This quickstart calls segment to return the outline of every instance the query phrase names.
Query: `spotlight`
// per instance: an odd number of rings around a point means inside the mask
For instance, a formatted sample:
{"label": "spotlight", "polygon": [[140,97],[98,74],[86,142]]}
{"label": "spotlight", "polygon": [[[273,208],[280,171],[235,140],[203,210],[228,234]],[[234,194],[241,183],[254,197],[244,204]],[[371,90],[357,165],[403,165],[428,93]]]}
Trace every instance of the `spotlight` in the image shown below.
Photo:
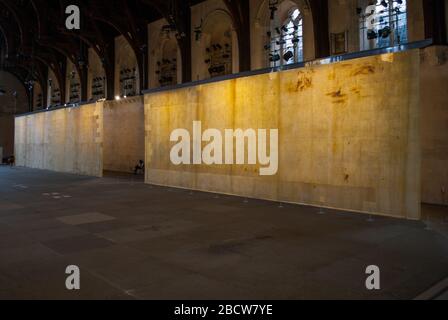
{"label": "spotlight", "polygon": [[293,52],[291,51],[289,51],[285,53],[283,57],[286,62],[293,58],[294,56]]}
{"label": "spotlight", "polygon": [[118,101],[121,99],[120,96],[116,95],[118,96],[115,96],[115,100]]}
{"label": "spotlight", "polygon": [[369,40],[373,40],[377,38],[378,37],[377,33],[373,30],[368,30],[367,35],[367,39]]}
{"label": "spotlight", "polygon": [[388,26],[384,27],[381,31],[380,29],[379,34],[382,38],[386,38],[390,36],[391,32],[392,32],[390,27]]}
{"label": "spotlight", "polygon": [[273,54],[275,55],[270,54],[270,59],[268,59],[272,62],[276,62],[280,60],[281,58],[279,54]]}

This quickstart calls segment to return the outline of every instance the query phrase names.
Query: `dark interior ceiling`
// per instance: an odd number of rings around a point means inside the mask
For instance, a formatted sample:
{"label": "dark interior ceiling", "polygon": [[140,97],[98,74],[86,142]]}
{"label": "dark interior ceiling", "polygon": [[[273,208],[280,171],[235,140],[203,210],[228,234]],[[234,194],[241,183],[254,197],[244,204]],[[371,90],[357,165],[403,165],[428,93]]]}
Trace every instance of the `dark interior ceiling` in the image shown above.
{"label": "dark interior ceiling", "polygon": [[[81,79],[82,91],[86,96],[88,47],[93,48],[101,59],[107,78],[108,98],[113,98],[113,88],[115,52],[114,37],[123,34],[135,53],[140,74],[140,89],[147,89],[148,70],[145,66],[149,49],[157,44],[148,43],[148,24],[161,18],[166,18],[169,26],[176,34],[182,61],[182,82],[191,81],[191,6],[206,0],[0,0],[0,67],[16,75],[25,85],[37,81],[41,86],[45,97],[49,68],[54,73],[61,88],[65,86],[67,58],[73,62]],[[250,25],[249,0],[223,0],[232,18],[234,27],[238,36],[238,43],[240,72],[250,70]],[[328,0],[306,0],[312,15],[314,31],[315,57],[319,58],[328,56],[330,52],[329,43]],[[423,5],[425,20],[425,36],[433,39],[435,43],[446,43],[446,37],[444,0],[424,0]],[[65,25],[65,8],[70,5],[77,5],[81,10],[81,30],[66,30]]]}
{"label": "dark interior ceiling", "polygon": [[[203,1],[164,0],[24,0],[0,0],[0,32],[1,68],[15,74],[22,82],[37,81],[43,85],[46,81],[49,67],[54,73],[60,83],[64,81],[66,59],[69,58],[76,66],[81,76],[83,75],[82,62],[86,59],[87,48],[92,47],[97,52],[105,67],[112,65],[114,56],[113,49],[113,41],[116,36],[123,35],[136,52],[145,50],[149,46],[147,38],[147,24],[162,18],[166,18],[171,26],[179,32],[189,33],[189,7]],[[81,12],[81,31],[70,31],[65,28],[65,8],[69,5],[77,5]]]}

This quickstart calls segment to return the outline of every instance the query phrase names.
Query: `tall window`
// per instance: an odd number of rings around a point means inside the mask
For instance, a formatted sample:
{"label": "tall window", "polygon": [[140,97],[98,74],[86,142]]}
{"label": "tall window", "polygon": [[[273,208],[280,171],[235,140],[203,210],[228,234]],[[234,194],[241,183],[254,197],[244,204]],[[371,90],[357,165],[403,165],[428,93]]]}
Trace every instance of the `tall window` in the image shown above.
{"label": "tall window", "polygon": [[287,19],[280,24],[275,18],[271,20],[271,29],[268,33],[268,35],[270,42],[265,48],[269,53],[269,58],[270,66],[274,67],[296,63],[303,61],[303,19],[299,9],[294,8],[289,11]]}
{"label": "tall window", "polygon": [[363,9],[360,9],[360,23],[361,49],[364,50],[386,47],[402,44],[408,42],[407,27],[407,0],[383,0],[381,1],[373,1]]}

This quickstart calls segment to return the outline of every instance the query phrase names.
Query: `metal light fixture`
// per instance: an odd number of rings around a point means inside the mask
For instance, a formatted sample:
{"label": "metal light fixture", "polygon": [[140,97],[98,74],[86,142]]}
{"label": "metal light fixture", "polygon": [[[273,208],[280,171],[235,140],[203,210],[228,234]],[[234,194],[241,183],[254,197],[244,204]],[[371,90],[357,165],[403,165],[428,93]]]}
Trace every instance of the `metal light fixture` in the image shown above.
{"label": "metal light fixture", "polygon": [[294,57],[294,55],[292,51],[287,51],[284,55],[283,57],[286,62],[287,62]]}
{"label": "metal light fixture", "polygon": [[277,53],[275,54],[270,54],[270,56],[269,60],[272,62],[276,62],[280,60],[281,58],[279,54]]}
{"label": "metal light fixture", "polygon": [[270,18],[272,20],[276,19],[275,18],[275,14],[278,10],[278,0],[270,0],[269,2]]}
{"label": "metal light fixture", "polygon": [[201,22],[199,26],[195,27],[194,28],[195,39],[197,42],[201,40],[202,34],[203,20],[201,17]]}

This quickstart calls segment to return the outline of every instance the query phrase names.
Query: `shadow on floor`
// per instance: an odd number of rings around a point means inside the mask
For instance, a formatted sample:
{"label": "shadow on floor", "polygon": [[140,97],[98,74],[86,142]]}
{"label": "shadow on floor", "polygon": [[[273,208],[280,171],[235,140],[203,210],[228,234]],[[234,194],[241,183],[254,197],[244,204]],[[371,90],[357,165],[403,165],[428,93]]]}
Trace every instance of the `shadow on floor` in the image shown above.
{"label": "shadow on floor", "polygon": [[105,178],[116,179],[132,181],[137,181],[144,182],[145,178],[143,174],[138,174],[136,175],[132,173],[119,172],[109,171],[104,171],[103,173],[103,177]]}

